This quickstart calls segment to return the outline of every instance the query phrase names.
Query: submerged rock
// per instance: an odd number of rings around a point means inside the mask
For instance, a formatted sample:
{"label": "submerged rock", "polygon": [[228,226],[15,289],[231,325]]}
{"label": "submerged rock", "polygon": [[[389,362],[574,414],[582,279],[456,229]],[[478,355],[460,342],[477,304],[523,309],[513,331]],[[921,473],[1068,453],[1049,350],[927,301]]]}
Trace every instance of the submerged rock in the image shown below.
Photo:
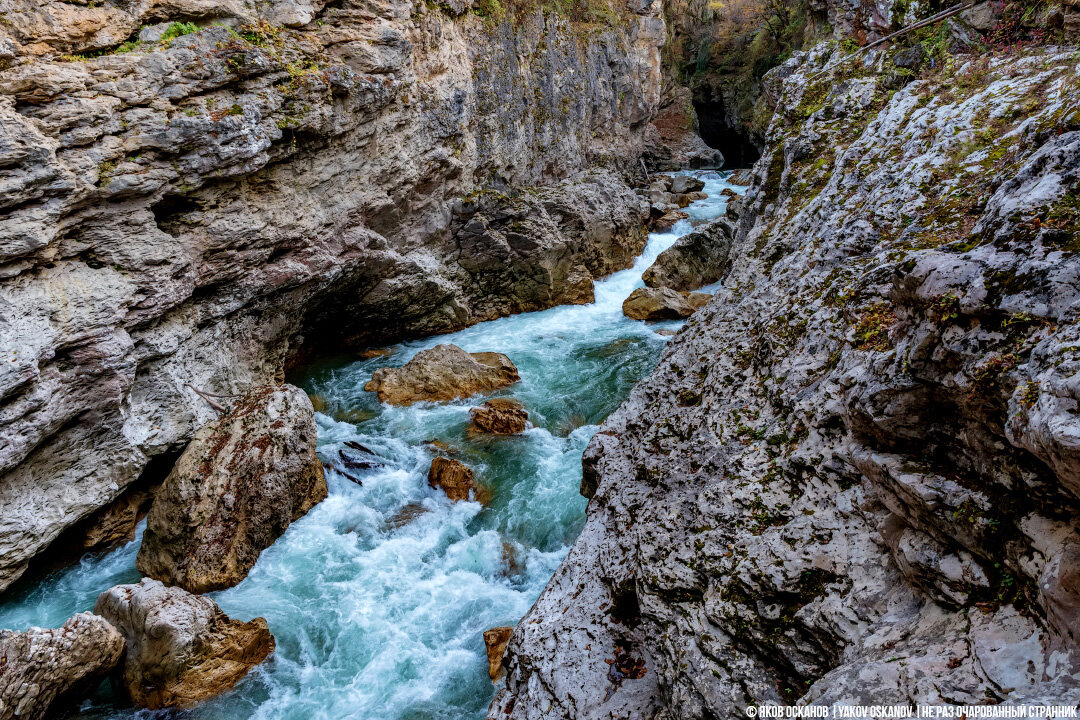
{"label": "submerged rock", "polygon": [[680,319],[688,317],[707,302],[710,296],[703,293],[683,293],[667,288],[638,288],[624,301],[622,308],[624,315],[635,320],[661,320]]}
{"label": "submerged rock", "polygon": [[189,707],[225,692],[274,651],[275,641],[262,617],[246,622],[230,619],[210,597],[192,594],[178,587],[167,587],[158,581],[146,577],[138,584],[116,586],[100,595],[94,610],[118,629],[127,643],[120,675],[122,687],[133,703],[146,708]]}
{"label": "submerged rock", "polygon": [[469,409],[472,421],[468,432],[478,434],[507,435],[517,434],[525,431],[528,423],[528,414],[519,401],[509,398],[494,398],[487,401],[481,406]]}
{"label": "submerged rock", "polygon": [[479,488],[474,483],[474,473],[472,469],[457,460],[441,457],[435,457],[431,463],[428,474],[428,485],[434,488],[442,489],[451,501],[467,501],[475,491],[478,500],[484,500],[480,496]]}
{"label": "submerged rock", "polygon": [[489,676],[493,682],[506,675],[502,663],[506,648],[514,629],[512,626],[501,626],[486,630],[483,634],[489,665]]}
{"label": "submerged rock", "polygon": [[93,691],[97,685],[119,662],[124,651],[124,640],[120,633],[104,619],[90,613],[79,613],[56,629],[31,628],[23,632],[0,630],[0,720],[45,720]]}
{"label": "submerged rock", "polygon": [[229,587],[243,579],[266,547],[273,543],[290,525],[328,495],[322,467],[315,454],[316,430],[311,402],[301,390],[290,385],[257,387],[238,401],[228,413],[200,428],[157,493],[151,507],[136,565],[143,574],[197,593]]}
{"label": "submerged rock", "polygon": [[517,369],[507,356],[494,352],[467,353],[456,345],[444,344],[420,352],[405,365],[399,368],[379,368],[363,389],[377,393],[379,401],[393,405],[410,405],[417,402],[437,402],[454,400],[485,392],[489,392],[517,382],[520,378]]}
{"label": "submerged rock", "polygon": [[730,269],[734,225],[728,218],[719,218],[680,238],[672,246],[661,252],[654,263],[643,273],[642,278],[646,285],[652,288],[664,287],[685,291],[694,290],[722,279]]}

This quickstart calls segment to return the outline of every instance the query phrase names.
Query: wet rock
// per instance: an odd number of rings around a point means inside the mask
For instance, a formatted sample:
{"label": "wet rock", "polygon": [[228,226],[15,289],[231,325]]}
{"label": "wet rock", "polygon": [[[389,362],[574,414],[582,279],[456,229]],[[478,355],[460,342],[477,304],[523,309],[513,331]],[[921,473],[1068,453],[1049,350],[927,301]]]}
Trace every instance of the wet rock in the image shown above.
{"label": "wet rock", "polygon": [[525,431],[528,423],[528,414],[519,401],[509,398],[495,398],[485,402],[482,406],[470,409],[470,414],[472,421],[469,429],[469,433],[499,435],[514,435]]}
{"label": "wet rock", "polygon": [[489,676],[493,682],[498,680],[506,674],[502,664],[506,648],[514,629],[512,626],[501,626],[486,630],[483,634],[489,665]]}
{"label": "wet rock", "polygon": [[315,454],[316,428],[311,404],[304,392],[290,385],[258,387],[237,401],[228,413],[200,428],[153,499],[137,561],[138,570],[149,576],[197,593],[229,587],[242,580],[265,548],[274,542],[291,524],[327,496],[327,488],[321,465]]}
{"label": "wet rock", "polygon": [[734,225],[728,218],[719,218],[678,239],[673,245],[660,253],[656,260],[642,275],[643,280],[650,289],[663,287],[684,291],[693,290],[721,280],[730,269],[732,261],[731,253]]}
{"label": "wet rock", "polygon": [[99,682],[118,665],[124,651],[124,639],[118,631],[104,619],[90,613],[81,613],[69,619],[60,629],[31,628],[23,632],[0,630],[0,720],[41,720],[56,716],[94,690]]}
{"label": "wet rock", "polygon": [[689,214],[679,211],[668,211],[659,215],[651,222],[650,227],[651,231],[661,233],[665,233],[670,231],[678,221],[689,218]]}
{"label": "wet rock", "polygon": [[392,348],[366,348],[357,352],[357,357],[364,359],[370,359],[387,356],[393,353]]}
{"label": "wet rock", "polygon": [[382,368],[375,371],[371,380],[364,386],[365,390],[377,393],[380,402],[395,405],[410,405],[417,402],[438,402],[454,400],[485,392],[489,392],[517,382],[520,378],[517,369],[505,355],[498,353],[467,353],[456,345],[447,344],[421,351],[402,368]]}
{"label": "wet rock", "polygon": [[699,178],[687,175],[676,175],[671,179],[670,192],[677,194],[681,194],[694,193],[702,190],[705,186],[705,182]]}
{"label": "wet rock", "polygon": [[751,184],[753,176],[751,168],[741,168],[735,170],[727,177],[727,181],[731,184],[743,186],[747,186]]}
{"label": "wet rock", "polygon": [[121,686],[134,704],[151,709],[174,707],[187,708],[227,691],[273,652],[276,643],[263,617],[246,622],[230,619],[210,597],[192,594],[178,587],[168,587],[153,579],[145,578],[138,584],[117,586],[99,595],[94,610],[117,628],[124,638],[126,650],[120,672]]}
{"label": "wet rock", "polygon": [[392,515],[386,522],[388,528],[393,529],[397,529],[403,527],[422,515],[429,511],[426,507],[418,503],[408,503]]}
{"label": "wet rock", "polygon": [[634,320],[659,320],[680,319],[690,316],[696,310],[688,301],[685,295],[669,288],[637,288],[623,303],[622,308],[623,314]]}
{"label": "wet rock", "polygon": [[442,489],[449,499],[453,501],[467,501],[475,494],[475,499],[483,501],[480,490],[474,482],[474,473],[472,469],[457,460],[441,457],[437,457],[432,460],[428,473],[428,485],[434,488]]}

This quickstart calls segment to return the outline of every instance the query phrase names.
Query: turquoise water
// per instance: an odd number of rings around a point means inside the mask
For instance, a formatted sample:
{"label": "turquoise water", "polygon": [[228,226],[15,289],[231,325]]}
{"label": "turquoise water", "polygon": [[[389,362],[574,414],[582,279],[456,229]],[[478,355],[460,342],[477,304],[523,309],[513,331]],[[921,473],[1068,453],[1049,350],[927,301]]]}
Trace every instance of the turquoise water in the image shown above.
{"label": "turquoise water", "polygon": [[[683,220],[670,233],[654,234],[634,267],[596,283],[595,303],[506,317],[451,334],[397,345],[389,356],[359,361],[324,362],[297,382],[326,401],[326,412],[317,414],[320,455],[328,466],[341,468],[340,451],[382,463],[380,468],[346,471],[362,481],[362,487],[332,468],[327,474],[330,495],[262,554],[251,574],[238,587],[211,594],[228,614],[241,620],[264,615],[277,640],[276,655],[229,693],[181,716],[219,720],[246,718],[291,720],[359,718],[385,720],[482,718],[493,694],[481,633],[490,627],[514,624],[534,602],[582,526],[586,501],[579,494],[581,453],[599,424],[653,367],[667,338],[655,332],[680,323],[645,324],[624,318],[620,307],[657,255],[693,226]],[[417,351],[442,343],[454,343],[469,351],[505,352],[519,368],[522,381],[499,393],[522,401],[534,426],[521,436],[470,440],[465,435],[469,408],[480,400],[400,408],[382,407],[362,387],[377,367],[405,364]],[[124,547],[57,572],[0,605],[0,627],[59,626],[74,612],[91,609],[98,594],[112,585],[139,580],[134,565],[139,537]],[[491,503],[451,502],[425,482],[435,440],[445,444],[492,492]],[[695,222],[724,212],[723,190],[725,173],[694,173],[706,180],[710,197],[687,208]],[[105,689],[85,707],[85,718],[159,718],[165,714],[116,708]],[[346,440],[363,444],[371,455],[345,447]]]}

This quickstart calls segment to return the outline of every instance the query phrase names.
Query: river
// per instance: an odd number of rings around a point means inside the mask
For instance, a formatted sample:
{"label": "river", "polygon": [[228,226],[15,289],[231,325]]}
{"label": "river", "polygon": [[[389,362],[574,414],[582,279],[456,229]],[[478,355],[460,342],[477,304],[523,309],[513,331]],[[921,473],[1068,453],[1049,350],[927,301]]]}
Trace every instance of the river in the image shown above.
{"label": "river", "polygon": [[[396,345],[389,356],[360,360],[329,360],[309,369],[298,381],[308,392],[324,399],[327,412],[317,414],[320,456],[331,465],[345,441],[359,442],[374,451],[383,467],[353,473],[363,486],[332,470],[327,473],[330,496],[297,522],[262,556],[248,577],[236,587],[211,594],[226,613],[241,620],[264,615],[277,641],[275,656],[228,693],[189,712],[168,715],[211,720],[332,720],[343,719],[398,720],[482,718],[493,695],[482,635],[489,627],[514,624],[536,599],[583,525],[586,500],[579,495],[581,453],[598,425],[654,366],[667,337],[656,331],[677,328],[680,322],[642,324],[622,316],[621,305],[658,254],[693,226],[684,219],[668,233],[654,233],[633,267],[596,283],[594,303],[505,317],[450,334]],[[455,343],[467,351],[505,352],[518,367],[522,381],[499,393],[523,402],[533,427],[520,436],[469,440],[465,433],[472,401],[402,408],[381,406],[362,387],[377,367],[406,363],[417,351],[442,343]],[[16,591],[0,605],[0,628],[57,627],[73,614],[92,608],[98,593],[116,584],[139,581],[134,565],[140,537],[125,546],[52,573],[34,586]],[[434,454],[433,439],[447,445],[493,493],[491,503],[453,502],[427,485],[426,472]],[[694,222],[716,217],[726,209],[722,189],[744,190],[725,181],[727,173],[701,172],[709,197],[686,208]],[[84,718],[163,718],[165,713],[116,708],[106,685],[84,707]]]}

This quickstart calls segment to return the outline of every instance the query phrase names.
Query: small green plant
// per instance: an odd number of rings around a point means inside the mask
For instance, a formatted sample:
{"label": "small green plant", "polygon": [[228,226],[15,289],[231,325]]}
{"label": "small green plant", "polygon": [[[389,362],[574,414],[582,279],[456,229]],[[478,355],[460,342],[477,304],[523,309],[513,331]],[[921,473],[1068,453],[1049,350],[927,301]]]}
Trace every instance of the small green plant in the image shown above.
{"label": "small green plant", "polygon": [[194,23],[188,22],[172,22],[169,26],[162,34],[160,39],[164,42],[168,42],[178,37],[195,33],[200,29]]}
{"label": "small green plant", "polygon": [[891,308],[885,303],[881,302],[863,312],[855,326],[855,346],[861,349],[880,351],[887,351],[891,346],[888,333],[890,329],[896,322],[896,318]]}

